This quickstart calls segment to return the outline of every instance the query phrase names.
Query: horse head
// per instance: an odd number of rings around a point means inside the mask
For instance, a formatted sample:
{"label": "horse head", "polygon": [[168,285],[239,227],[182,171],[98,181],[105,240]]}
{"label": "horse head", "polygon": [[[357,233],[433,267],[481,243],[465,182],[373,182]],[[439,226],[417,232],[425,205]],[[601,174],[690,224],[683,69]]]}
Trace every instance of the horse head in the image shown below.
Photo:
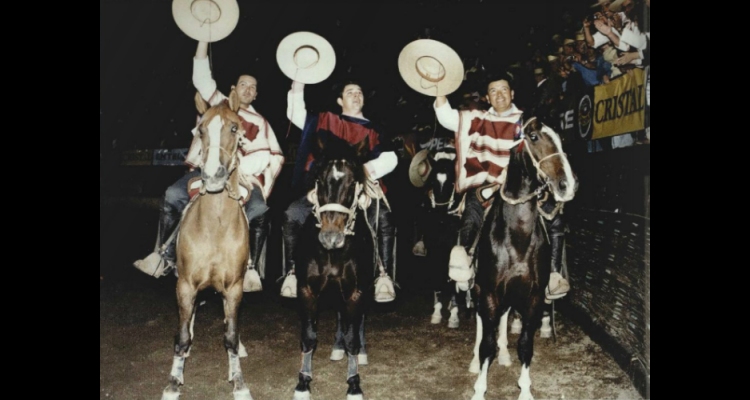
{"label": "horse head", "polygon": [[526,122],[523,128],[525,148],[535,168],[538,179],[550,189],[556,201],[563,202],[572,200],[578,186],[578,181],[562,148],[562,143],[558,134],[553,130],[539,121],[535,116]]}
{"label": "horse head", "polygon": [[455,183],[456,179],[455,166],[455,160],[456,156],[455,152],[438,151],[434,156],[431,162],[432,166],[431,176],[428,184],[428,188],[430,199],[434,207],[441,206],[447,206],[449,209],[453,204],[455,200]]}
{"label": "horse head", "polygon": [[204,190],[211,193],[223,191],[231,174],[237,167],[239,162],[237,151],[240,140],[245,134],[241,119],[237,113],[239,106],[239,97],[233,90],[229,100],[210,107],[201,97],[199,93],[195,95],[196,107],[202,117],[198,127],[198,134],[202,143],[201,153],[203,166],[201,175]]}
{"label": "horse head", "polygon": [[318,140],[320,154],[316,157],[315,180],[316,190],[309,195],[309,199],[314,204],[313,213],[317,219],[320,230],[318,238],[323,247],[329,250],[344,247],[346,235],[352,235],[354,223],[356,219],[356,210],[365,185],[366,176],[364,165],[369,153],[369,141],[367,137],[357,144],[351,145],[340,139],[333,137],[325,142]]}

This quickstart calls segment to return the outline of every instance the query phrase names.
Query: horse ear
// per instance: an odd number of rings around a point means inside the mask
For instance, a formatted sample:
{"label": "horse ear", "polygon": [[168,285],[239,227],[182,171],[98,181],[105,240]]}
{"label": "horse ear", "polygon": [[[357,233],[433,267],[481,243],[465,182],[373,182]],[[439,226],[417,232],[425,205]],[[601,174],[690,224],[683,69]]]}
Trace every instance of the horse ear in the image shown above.
{"label": "horse ear", "polygon": [[202,115],[208,110],[209,106],[209,104],[204,100],[199,92],[196,92],[195,96],[194,97],[195,104],[198,112]]}
{"label": "horse ear", "polygon": [[313,147],[313,154],[315,158],[318,158],[323,152],[325,148],[325,141],[318,135],[316,138],[316,143],[317,145]]}
{"label": "horse ear", "polygon": [[239,95],[234,87],[230,92],[228,100],[229,102],[230,109],[235,112],[239,111],[240,106],[240,102]]}
{"label": "horse ear", "polygon": [[525,135],[530,133],[531,132],[538,131],[542,129],[541,123],[538,118],[535,116],[530,119],[527,122],[524,128],[524,133]]}

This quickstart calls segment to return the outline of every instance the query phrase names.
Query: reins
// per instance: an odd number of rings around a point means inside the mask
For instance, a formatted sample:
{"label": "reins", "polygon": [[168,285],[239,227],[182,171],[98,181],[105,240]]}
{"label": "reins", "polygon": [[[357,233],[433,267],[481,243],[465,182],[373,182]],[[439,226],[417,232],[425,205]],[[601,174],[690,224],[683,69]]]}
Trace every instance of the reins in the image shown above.
{"label": "reins", "polygon": [[345,235],[354,235],[354,227],[356,220],[356,215],[357,207],[360,202],[360,195],[363,189],[363,185],[357,181],[355,184],[355,193],[352,203],[349,207],[336,203],[328,203],[320,206],[317,194],[318,185],[316,181],[314,189],[309,192],[307,198],[313,205],[312,213],[317,220],[316,227],[321,228],[321,213],[329,211],[347,214],[347,220],[344,231]]}

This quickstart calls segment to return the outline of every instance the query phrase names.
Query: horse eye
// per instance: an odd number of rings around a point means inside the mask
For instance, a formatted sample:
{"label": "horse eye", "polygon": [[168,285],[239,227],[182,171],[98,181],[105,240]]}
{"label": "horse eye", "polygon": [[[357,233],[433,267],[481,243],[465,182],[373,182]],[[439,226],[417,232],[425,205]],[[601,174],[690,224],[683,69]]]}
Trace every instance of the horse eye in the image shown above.
{"label": "horse eye", "polygon": [[238,129],[237,125],[233,125],[231,129],[232,134],[233,133],[236,133]]}
{"label": "horse eye", "polygon": [[537,141],[538,139],[538,137],[536,133],[533,133],[529,135],[529,138],[533,141]]}

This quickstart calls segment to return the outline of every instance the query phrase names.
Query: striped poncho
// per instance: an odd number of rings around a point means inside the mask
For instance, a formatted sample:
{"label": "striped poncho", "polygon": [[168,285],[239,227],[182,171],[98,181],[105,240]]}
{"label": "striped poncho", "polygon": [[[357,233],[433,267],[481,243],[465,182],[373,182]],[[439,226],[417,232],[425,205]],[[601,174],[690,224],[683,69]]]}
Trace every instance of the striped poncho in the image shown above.
{"label": "striped poncho", "polygon": [[507,167],[510,156],[510,149],[516,145],[522,136],[522,112],[514,105],[507,111],[499,115],[492,108],[488,111],[478,110],[468,110],[460,111],[453,109],[447,102],[440,107],[435,107],[437,117],[442,126],[455,132],[455,141],[457,153],[456,166],[456,191],[461,192],[488,183],[494,183],[501,184],[504,176],[502,172]]}

